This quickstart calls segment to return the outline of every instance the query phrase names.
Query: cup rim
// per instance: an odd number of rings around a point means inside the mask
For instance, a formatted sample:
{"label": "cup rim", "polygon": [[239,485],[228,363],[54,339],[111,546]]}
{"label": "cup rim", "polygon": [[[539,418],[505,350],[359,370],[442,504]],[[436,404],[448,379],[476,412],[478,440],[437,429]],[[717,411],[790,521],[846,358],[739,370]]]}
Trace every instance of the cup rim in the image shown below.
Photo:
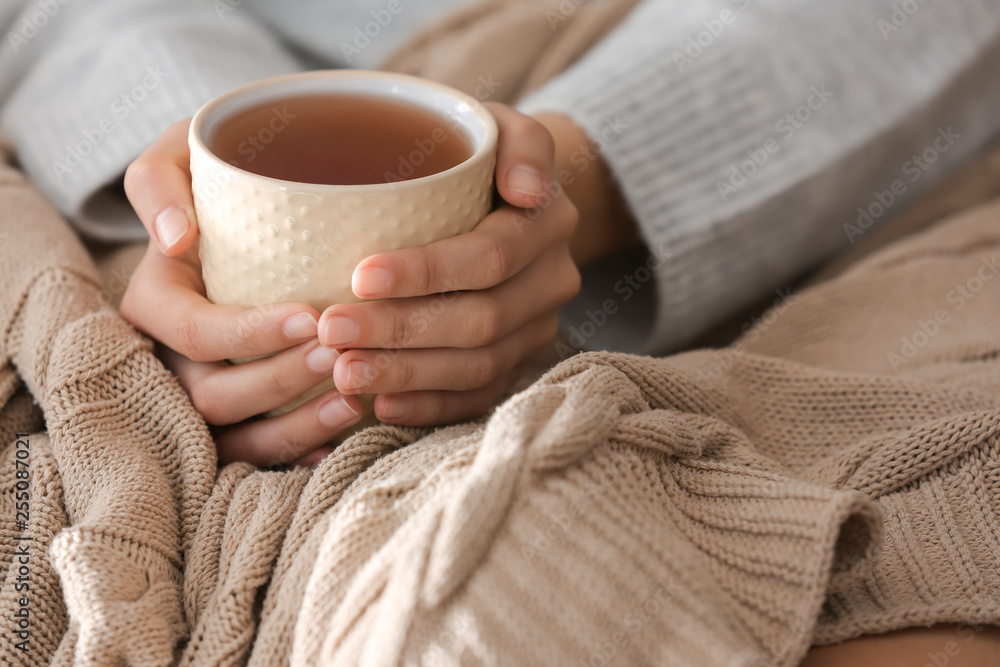
{"label": "cup rim", "polygon": [[[243,178],[257,180],[271,188],[284,189],[319,188],[326,190],[387,189],[423,185],[449,177],[455,173],[469,168],[494,152],[497,145],[499,130],[494,117],[479,100],[447,85],[405,74],[364,70],[334,69],[330,70],[317,70],[283,75],[257,80],[236,88],[214,98],[199,108],[192,119],[188,134],[188,141],[193,157],[195,148],[218,167],[236,172]],[[261,175],[226,162],[209,149],[202,135],[202,129],[208,118],[222,105],[251,92],[293,81],[343,79],[351,78],[381,79],[391,81],[399,81],[434,89],[469,105],[470,109],[484,122],[486,133],[485,142],[465,160],[445,170],[422,177],[389,182],[345,185],[314,183],[287,180]]]}

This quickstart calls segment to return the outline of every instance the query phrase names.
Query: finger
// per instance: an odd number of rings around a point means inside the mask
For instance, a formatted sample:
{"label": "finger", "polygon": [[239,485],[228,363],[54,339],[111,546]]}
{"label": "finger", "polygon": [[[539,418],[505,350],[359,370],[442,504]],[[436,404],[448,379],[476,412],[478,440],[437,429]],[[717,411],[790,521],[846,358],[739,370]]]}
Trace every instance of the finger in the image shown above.
{"label": "finger", "polygon": [[223,363],[197,363],[182,357],[174,362],[172,369],[197,410],[210,425],[230,425],[283,406],[330,378],[339,354],[336,350],[320,346],[318,341],[311,341],[294,347],[270,357],[238,365]]}
{"label": "finger", "polygon": [[553,313],[528,324],[495,344],[482,348],[472,350],[449,348],[418,350],[351,350],[344,353],[337,362],[334,375],[338,390],[345,394],[372,393],[399,393],[430,390],[463,391],[473,390],[488,386],[507,373],[518,363],[540,350],[555,338],[558,328],[558,317]]}
{"label": "finger", "polygon": [[223,429],[216,438],[220,461],[227,463],[233,461],[247,461],[261,468],[302,459],[327,443],[338,434],[361,419],[362,407],[358,397],[343,397],[334,390],[315,398],[283,416],[246,422],[239,425]]}
{"label": "finger", "polygon": [[553,137],[545,127],[536,120],[502,104],[488,103],[487,105],[497,122],[499,131],[496,176],[496,183],[500,196],[507,202],[522,209],[543,206],[546,195],[551,190],[555,161],[555,145]]}
{"label": "finger", "polygon": [[308,454],[293,462],[293,465],[301,467],[315,467],[334,451],[335,448],[331,446],[322,446]]}
{"label": "finger", "polygon": [[120,308],[122,316],[139,330],[192,360],[204,362],[246,358],[271,354],[316,336],[319,312],[307,305],[291,303],[269,305],[254,309],[214,305],[200,292],[201,284],[196,269],[174,258],[167,258],[150,249],[133,276]]}
{"label": "finger", "polygon": [[508,373],[488,387],[473,391],[460,392],[438,391],[415,392],[400,394],[382,394],[375,399],[375,415],[384,423],[411,426],[429,426],[452,423],[477,417],[489,410],[503,395],[506,390],[517,376],[520,371],[516,370]]}
{"label": "finger", "polygon": [[577,226],[578,216],[575,208],[566,196],[558,196],[547,209],[533,212],[506,206],[490,214],[472,231],[417,248],[398,250],[366,258],[356,268],[352,277],[352,289],[359,298],[376,299],[420,296],[460,290],[482,290],[498,285],[521,271],[538,256],[542,250],[554,244],[571,238]]}
{"label": "finger", "polygon": [[174,257],[192,247],[197,236],[197,226],[191,190],[190,159],[187,136],[190,118],[173,124],[145,151],[127,168],[124,181],[126,195],[149,234],[163,253]]}
{"label": "finger", "polygon": [[477,348],[491,344],[527,323],[565,303],[577,293],[580,283],[579,273],[569,254],[568,247],[564,244],[551,249],[518,275],[493,289],[354,304],[341,304],[328,308],[319,319],[319,336],[322,344],[329,347],[397,349],[446,347]]}

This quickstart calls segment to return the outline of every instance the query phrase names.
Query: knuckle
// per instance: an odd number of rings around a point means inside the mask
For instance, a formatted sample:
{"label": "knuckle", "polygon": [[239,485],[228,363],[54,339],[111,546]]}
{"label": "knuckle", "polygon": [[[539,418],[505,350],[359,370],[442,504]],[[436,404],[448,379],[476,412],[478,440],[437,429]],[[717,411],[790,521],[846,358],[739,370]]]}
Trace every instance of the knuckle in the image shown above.
{"label": "knuckle", "polygon": [[555,342],[558,338],[560,333],[560,324],[557,312],[552,314],[543,318],[543,319],[531,335],[529,345],[531,349],[531,356],[539,352]]}
{"label": "knuckle", "polygon": [[477,310],[476,316],[472,318],[473,326],[472,342],[474,346],[481,347],[492,343],[501,337],[504,327],[504,319],[502,309],[498,301],[492,297],[482,294],[480,304]]}
{"label": "knuckle", "polygon": [[200,414],[207,423],[214,425],[228,425],[231,421],[222,401],[220,392],[213,389],[210,383],[200,382],[189,388],[188,391],[191,402],[196,411]]}
{"label": "knuckle", "polygon": [[479,353],[475,362],[470,380],[473,388],[477,388],[484,387],[493,383],[504,370],[504,361],[496,350],[489,349]]}
{"label": "knuckle", "polygon": [[568,239],[572,237],[576,231],[579,221],[579,212],[575,204],[567,197],[565,196],[560,198],[562,202],[561,205],[563,209],[558,217],[559,222],[558,229],[560,238],[564,239]]}
{"label": "knuckle", "polygon": [[141,155],[128,165],[124,174],[123,181],[125,192],[131,197],[138,174],[143,168],[142,163],[145,158]]}
{"label": "knuckle", "polygon": [[274,449],[270,450],[270,458],[266,461],[267,465],[278,465],[290,462],[298,458],[308,450],[308,444],[304,439],[292,434],[287,434],[279,441]]}
{"label": "knuckle", "polygon": [[123,181],[125,192],[129,199],[134,202],[134,197],[138,194],[155,179],[156,167],[145,152],[132,162],[126,169]]}
{"label": "knuckle", "polygon": [[408,357],[404,357],[396,361],[395,368],[395,372],[397,376],[395,379],[395,383],[398,387],[397,391],[409,391],[414,389],[419,375],[412,359]]}
{"label": "knuckle", "polygon": [[252,321],[250,315],[244,315],[234,319],[231,332],[232,339],[236,346],[241,350],[241,354],[245,353],[252,354],[255,348],[256,332],[257,328]]}
{"label": "knuckle", "polygon": [[496,236],[488,241],[484,250],[483,262],[482,266],[486,279],[492,286],[506,279],[511,271],[515,261],[515,249],[510,240],[504,237]]}
{"label": "knuckle", "polygon": [[475,418],[487,412],[491,407],[497,403],[502,396],[506,387],[505,383],[495,382],[493,386],[481,390],[474,393],[471,399],[459,417],[462,419],[470,419]]}
{"label": "knuckle", "polygon": [[170,338],[166,341],[170,347],[189,359],[198,362],[206,362],[210,361],[203,349],[202,338],[196,318],[191,314],[186,314],[177,318],[173,324]]}
{"label": "knuckle", "polygon": [[561,305],[570,301],[579,293],[582,286],[582,278],[579,269],[573,261],[569,260],[565,264],[560,288],[558,292],[558,297]]}
{"label": "knuckle", "polygon": [[542,125],[536,121],[532,121],[534,126],[531,131],[531,137],[533,141],[550,161],[554,161],[556,146],[554,138],[550,132]]}
{"label": "knuckle", "polygon": [[407,347],[412,343],[413,335],[413,330],[407,317],[399,312],[392,312],[386,319],[386,328],[385,339],[389,348],[403,348]]}
{"label": "knuckle", "polygon": [[545,320],[542,330],[543,342],[548,343],[556,339],[558,336],[560,328],[560,322],[557,314],[554,314]]}
{"label": "knuckle", "polygon": [[175,134],[185,137],[192,120],[191,116],[183,119],[173,122],[163,134],[168,136]]}
{"label": "knuckle", "polygon": [[128,323],[137,329],[140,329],[139,316],[139,312],[136,306],[135,292],[135,288],[130,285],[126,290],[119,306],[119,315]]}
{"label": "knuckle", "polygon": [[280,371],[271,364],[268,368],[264,380],[265,390],[271,397],[283,398],[289,395],[288,386]]}
{"label": "knuckle", "polygon": [[549,154],[554,153],[555,147],[555,141],[548,129],[541,123],[535,119],[527,115],[518,113],[511,117],[508,124],[512,133],[523,139],[531,141],[532,145],[539,146]]}
{"label": "knuckle", "polygon": [[434,393],[432,397],[425,401],[421,411],[425,418],[426,423],[438,425],[456,421],[456,415],[452,414],[455,410],[447,402],[443,395],[439,393]]}
{"label": "knuckle", "polygon": [[443,279],[446,274],[446,268],[436,253],[424,251],[420,253],[423,259],[422,263],[420,277],[417,282],[423,294],[430,294],[440,291]]}

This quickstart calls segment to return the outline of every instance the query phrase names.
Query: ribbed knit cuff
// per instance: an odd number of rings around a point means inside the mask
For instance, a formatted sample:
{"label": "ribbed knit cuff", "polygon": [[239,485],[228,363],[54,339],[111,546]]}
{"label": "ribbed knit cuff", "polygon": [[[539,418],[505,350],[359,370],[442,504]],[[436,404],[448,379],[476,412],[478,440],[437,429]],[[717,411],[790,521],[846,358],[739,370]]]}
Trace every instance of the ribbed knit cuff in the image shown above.
{"label": "ribbed knit cuff", "polygon": [[218,13],[207,3],[144,3],[128,9],[114,2],[92,7],[65,5],[33,39],[24,53],[26,73],[4,109],[3,128],[15,138],[22,165],[41,191],[86,234],[107,240],[132,240],[146,237],[142,226],[123,202],[96,196],[104,187],[120,179],[127,165],[155,140],[169,124],[193,114],[200,105],[220,93],[254,79],[295,71],[300,67],[274,39],[239,13]]}

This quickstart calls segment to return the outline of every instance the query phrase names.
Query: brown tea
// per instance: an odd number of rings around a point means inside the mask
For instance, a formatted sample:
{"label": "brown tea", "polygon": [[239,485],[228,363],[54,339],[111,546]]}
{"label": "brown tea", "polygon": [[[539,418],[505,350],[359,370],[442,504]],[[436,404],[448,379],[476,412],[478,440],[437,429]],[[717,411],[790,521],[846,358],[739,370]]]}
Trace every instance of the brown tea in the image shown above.
{"label": "brown tea", "polygon": [[375,184],[420,178],[450,169],[471,157],[474,152],[469,138],[442,116],[415,106],[383,98],[338,94],[293,97],[252,107],[234,115],[218,127],[209,139],[208,147],[216,156],[237,167],[260,175],[288,181],[317,184],[342,185]]}

